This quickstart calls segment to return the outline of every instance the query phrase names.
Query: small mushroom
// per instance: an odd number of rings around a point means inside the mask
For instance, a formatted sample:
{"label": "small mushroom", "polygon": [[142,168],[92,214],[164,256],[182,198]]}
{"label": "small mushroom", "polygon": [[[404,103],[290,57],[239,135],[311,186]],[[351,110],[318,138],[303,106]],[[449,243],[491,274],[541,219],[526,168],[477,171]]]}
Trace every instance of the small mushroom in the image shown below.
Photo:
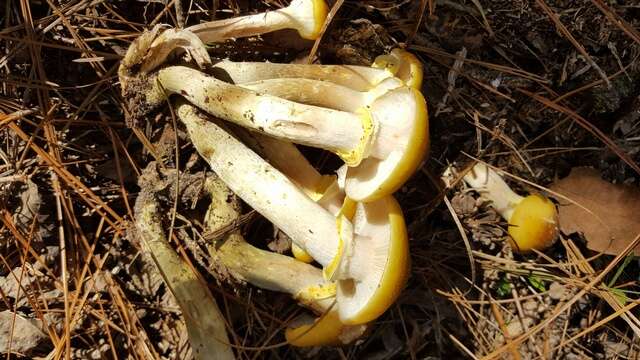
{"label": "small mushroom", "polygon": [[296,29],[302,38],[313,40],[319,36],[328,12],[327,4],[322,0],[293,0],[287,7],[263,13],[207,22],[189,27],[185,29],[197,35],[204,43],[220,42],[231,38],[248,37],[284,29]]}
{"label": "small mushroom", "polygon": [[185,53],[188,61],[195,62],[201,68],[208,67],[211,63],[205,43],[218,42],[233,38],[252,36],[287,28],[296,29],[302,37],[313,40],[318,37],[327,15],[327,6],[323,0],[293,0],[288,7],[264,13],[207,22],[184,29],[171,29],[164,25],[158,24],[135,39],[125,54],[118,71],[122,87],[124,92],[128,90],[137,91],[136,77],[144,77],[165,62],[169,56]]}
{"label": "small mushroom", "polygon": [[[210,252],[234,277],[261,288],[291,294],[298,302],[321,316],[315,320],[304,316],[288,327],[285,334],[289,343],[296,346],[344,345],[362,335],[367,328],[367,324],[351,326],[341,323],[335,306],[336,284],[323,279],[321,270],[286,256],[259,249],[247,243],[238,231],[232,231],[210,246]],[[218,179],[207,179],[206,186],[212,200],[205,218],[207,230],[214,233],[224,228],[241,214],[239,203],[227,186]]]}
{"label": "small mushroom", "polygon": [[178,116],[184,124],[196,149],[231,190],[280,229],[324,267],[325,278],[337,281],[337,303],[340,320],[345,324],[354,325],[369,322],[381,315],[397,298],[407,279],[409,260],[407,234],[401,210],[393,197],[388,196],[373,202],[344,206],[340,215],[336,217],[310,198],[283,174],[214,122],[204,116],[194,107],[186,103],[181,103],[176,106]]}
{"label": "small mushroom", "polygon": [[422,63],[416,56],[409,52],[399,48],[395,48],[388,54],[377,56],[371,67],[385,69],[394,74],[395,77],[402,79],[406,85],[417,89],[422,87],[423,71]]}
{"label": "small mushroom", "polygon": [[538,194],[533,194],[523,197],[514,192],[497,172],[483,163],[477,163],[463,178],[466,183],[477,191],[481,197],[491,202],[491,206],[508,222],[508,232],[511,237],[514,250],[525,253],[535,250],[543,250],[553,245],[557,237],[558,227],[558,217],[555,205],[547,198]]}

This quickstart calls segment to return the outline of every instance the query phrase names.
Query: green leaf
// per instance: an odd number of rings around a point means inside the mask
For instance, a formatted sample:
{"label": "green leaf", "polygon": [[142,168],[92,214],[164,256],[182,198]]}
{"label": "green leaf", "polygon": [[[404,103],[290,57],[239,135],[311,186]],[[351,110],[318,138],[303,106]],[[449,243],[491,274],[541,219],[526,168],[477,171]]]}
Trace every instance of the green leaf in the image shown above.
{"label": "green leaf", "polygon": [[612,288],[608,288],[608,289],[615,297],[622,306],[626,305],[627,301],[628,303],[628,298],[626,294],[622,289]]}
{"label": "green leaf", "polygon": [[541,292],[545,292],[546,291],[546,287],[544,282],[545,281],[540,278],[534,275],[530,275],[527,279],[530,285],[534,287],[536,289]]}
{"label": "green leaf", "polygon": [[510,282],[504,277],[499,281],[496,291],[498,296],[502,298],[508,296],[511,292],[512,286]]}
{"label": "green leaf", "polygon": [[608,285],[610,287],[614,286],[619,277],[621,276],[624,270],[627,266],[634,258],[634,257],[633,253],[630,253],[630,254],[626,256],[622,264],[617,268],[616,272],[609,282]]}

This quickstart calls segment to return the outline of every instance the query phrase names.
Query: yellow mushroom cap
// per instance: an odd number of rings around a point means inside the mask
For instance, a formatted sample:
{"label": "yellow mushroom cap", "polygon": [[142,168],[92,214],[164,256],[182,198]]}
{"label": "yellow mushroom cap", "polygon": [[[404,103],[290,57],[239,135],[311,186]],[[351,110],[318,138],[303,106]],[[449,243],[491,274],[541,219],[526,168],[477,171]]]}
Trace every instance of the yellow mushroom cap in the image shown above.
{"label": "yellow mushroom cap", "polygon": [[[428,116],[426,102],[421,93],[413,88],[405,86],[390,91],[376,100],[371,106],[371,112],[379,125],[378,134],[388,133],[405,134],[405,138],[379,139],[378,142],[388,142],[401,141],[396,147],[385,159],[378,159],[371,157],[362,160],[358,167],[349,167],[346,174],[345,189],[347,196],[357,201],[370,202],[395,192],[407,181],[416,170],[427,153],[429,145]],[[389,132],[383,127],[397,128]]]}
{"label": "yellow mushroom cap", "polygon": [[556,207],[550,200],[543,196],[539,195],[529,195],[522,200],[515,208],[509,222],[508,231],[513,241],[512,245],[515,250],[522,253],[530,252],[534,249],[539,250],[543,250],[553,245],[557,236],[558,226],[558,217]]}
{"label": "yellow mushroom cap", "polygon": [[368,203],[357,203],[354,218],[354,230],[360,236],[353,241],[361,241],[363,246],[371,249],[374,254],[368,265],[360,264],[360,272],[365,275],[359,279],[340,280],[337,284],[337,303],[340,319],[344,324],[353,325],[368,323],[378,318],[396,301],[405,285],[409,275],[410,261],[407,232],[401,208],[395,199],[391,196],[387,196],[374,202]]}
{"label": "yellow mushroom cap", "polygon": [[324,316],[316,319],[307,318],[305,323],[296,326],[288,327],[285,331],[285,337],[288,343],[294,346],[302,347],[317,346],[324,346],[339,345],[339,340],[338,338],[344,325],[339,321],[339,317],[336,311],[332,311]]}
{"label": "yellow mushroom cap", "polygon": [[319,37],[323,26],[328,14],[329,9],[324,0],[314,0],[314,16],[316,23],[316,28],[315,28],[311,38],[315,40],[315,39]]}
{"label": "yellow mushroom cap", "polygon": [[328,8],[324,0],[303,0],[301,1],[296,1],[292,2],[292,6],[301,8],[296,12],[300,18],[298,21],[300,26],[298,29],[299,35],[303,38],[310,40],[315,40],[320,36],[322,28],[328,13]]}
{"label": "yellow mushroom cap", "polygon": [[314,259],[303,249],[294,243],[292,243],[291,246],[291,251],[294,258],[302,262],[306,263],[310,263],[314,261]]}
{"label": "yellow mushroom cap", "polygon": [[404,81],[406,85],[414,88],[419,90],[422,86],[423,76],[423,66],[421,61],[413,54],[405,50],[397,48],[399,49],[393,49],[392,54],[396,54],[399,58],[403,59],[403,66],[400,67],[396,76],[400,78]]}
{"label": "yellow mushroom cap", "polygon": [[397,48],[392,50],[389,54],[379,55],[374,61],[372,67],[377,68],[386,69],[403,81],[405,85],[412,87],[416,89],[420,89],[422,85],[423,75],[423,68],[422,63],[416,56],[409,52],[399,48]]}
{"label": "yellow mushroom cap", "polygon": [[298,320],[299,324],[289,327],[285,331],[285,337],[288,343],[294,346],[300,347],[321,346],[339,346],[348,344],[355,340],[364,334],[368,328],[368,324],[358,325],[353,326],[344,324],[340,321],[339,316],[337,311],[333,310],[323,316],[315,319],[308,317]]}

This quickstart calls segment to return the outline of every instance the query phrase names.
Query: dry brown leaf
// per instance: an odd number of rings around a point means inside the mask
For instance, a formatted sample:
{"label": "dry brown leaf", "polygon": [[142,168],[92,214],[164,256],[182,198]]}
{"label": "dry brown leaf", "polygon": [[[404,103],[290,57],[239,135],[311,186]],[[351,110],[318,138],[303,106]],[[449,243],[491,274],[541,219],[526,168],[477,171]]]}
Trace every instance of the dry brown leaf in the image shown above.
{"label": "dry brown leaf", "polygon": [[[559,212],[560,229],[566,234],[577,232],[583,233],[589,249],[612,255],[618,255],[640,232],[640,189],[636,187],[613,184],[601,179],[598,170],[583,167],[572,169],[570,175],[558,181],[550,187],[551,190],[560,194],[571,200],[573,203],[556,196],[556,200],[560,201]],[[640,255],[640,245],[633,250],[636,255]]]}

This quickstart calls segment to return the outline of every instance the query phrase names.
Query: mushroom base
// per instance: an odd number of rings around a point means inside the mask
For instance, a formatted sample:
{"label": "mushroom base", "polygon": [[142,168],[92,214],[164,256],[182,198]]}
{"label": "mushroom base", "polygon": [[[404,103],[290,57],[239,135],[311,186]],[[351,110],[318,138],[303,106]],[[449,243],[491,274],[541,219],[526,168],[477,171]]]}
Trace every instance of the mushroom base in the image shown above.
{"label": "mushroom base", "polygon": [[126,115],[125,119],[128,127],[141,127],[148,115],[159,108],[165,98],[164,92],[155,84],[157,77],[143,74],[133,77],[128,77],[126,82],[122,82],[122,95],[126,102],[129,111]]}

